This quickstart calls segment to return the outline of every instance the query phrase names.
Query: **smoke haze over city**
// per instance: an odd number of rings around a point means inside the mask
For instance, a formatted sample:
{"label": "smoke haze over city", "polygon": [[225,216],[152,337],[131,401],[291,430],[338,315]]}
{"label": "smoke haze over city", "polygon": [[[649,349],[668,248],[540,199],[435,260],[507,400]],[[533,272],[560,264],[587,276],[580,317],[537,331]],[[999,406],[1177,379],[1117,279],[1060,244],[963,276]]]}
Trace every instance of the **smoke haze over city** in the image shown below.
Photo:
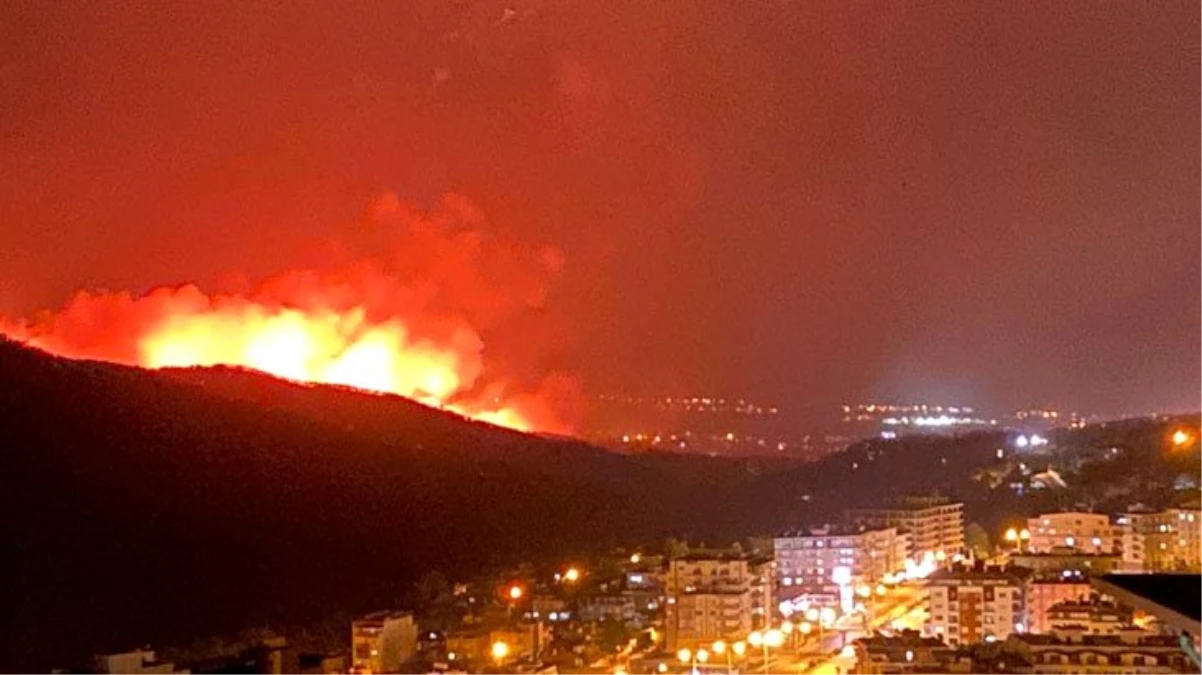
{"label": "smoke haze over city", "polygon": [[[9,3],[1,12],[0,117],[0,312],[7,326],[52,321],[36,312],[68,307],[78,290],[140,297],[155,288],[194,285],[206,297],[265,294],[264,284],[330,267],[331,243],[361,235],[381,204],[433,217],[450,203],[470,210],[479,256],[465,260],[476,288],[495,291],[487,309],[464,299],[467,288],[420,265],[387,263],[389,307],[421,288],[439,301],[392,312],[368,308],[381,323],[400,316],[443,346],[467,334],[465,395],[481,401],[507,395],[571,399],[580,391],[642,395],[737,394],[772,402],[802,422],[832,421],[838,404],[868,400],[925,401],[1002,409],[1035,404],[1113,414],[1196,408],[1199,394],[1199,294],[1198,15],[1195,3],[1164,3],[1153,10],[1131,3],[732,3],[439,2],[273,5],[140,6],[73,1]],[[91,343],[57,350],[110,358]],[[511,278],[516,265],[538,277]]]}

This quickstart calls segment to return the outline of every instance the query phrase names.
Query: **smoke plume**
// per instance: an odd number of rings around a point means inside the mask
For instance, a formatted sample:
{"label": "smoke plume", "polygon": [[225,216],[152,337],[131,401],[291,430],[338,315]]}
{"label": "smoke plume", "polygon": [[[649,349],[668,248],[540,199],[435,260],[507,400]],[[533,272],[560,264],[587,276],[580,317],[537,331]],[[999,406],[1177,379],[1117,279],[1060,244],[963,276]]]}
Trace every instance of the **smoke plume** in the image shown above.
{"label": "smoke plume", "polygon": [[389,193],[373,201],[360,223],[324,244],[320,262],[266,278],[240,292],[207,292],[193,284],[159,287],[139,295],[124,291],[80,291],[60,309],[13,321],[0,318],[0,331],[61,356],[98,359],[153,368],[226,364],[249,367],[292,380],[337,384],[402,395],[481,420],[527,431],[565,432],[569,430],[578,389],[572,377],[548,372],[542,381],[510,381],[487,368],[483,332],[504,330],[507,324],[544,306],[548,286],[564,264],[564,254],[554,247],[530,248],[497,234],[477,206],[461,195],[447,194],[437,207],[426,211]]}

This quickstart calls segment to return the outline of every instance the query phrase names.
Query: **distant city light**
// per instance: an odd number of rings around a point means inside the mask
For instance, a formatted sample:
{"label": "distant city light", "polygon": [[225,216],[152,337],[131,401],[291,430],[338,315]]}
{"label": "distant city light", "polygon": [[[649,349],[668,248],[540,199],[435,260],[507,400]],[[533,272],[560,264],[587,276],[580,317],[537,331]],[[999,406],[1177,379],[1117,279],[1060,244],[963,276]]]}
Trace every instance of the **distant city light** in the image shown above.
{"label": "distant city light", "polygon": [[515,584],[509,588],[508,593],[510,600],[517,600],[521,599],[524,594],[524,591],[521,586]]}
{"label": "distant city light", "polygon": [[1190,434],[1185,429],[1178,429],[1173,434],[1171,439],[1173,444],[1178,447],[1182,447],[1188,445],[1192,439]]}
{"label": "distant city light", "polygon": [[580,571],[574,567],[569,567],[564,574],[564,579],[568,582],[575,582],[579,580],[580,576]]}

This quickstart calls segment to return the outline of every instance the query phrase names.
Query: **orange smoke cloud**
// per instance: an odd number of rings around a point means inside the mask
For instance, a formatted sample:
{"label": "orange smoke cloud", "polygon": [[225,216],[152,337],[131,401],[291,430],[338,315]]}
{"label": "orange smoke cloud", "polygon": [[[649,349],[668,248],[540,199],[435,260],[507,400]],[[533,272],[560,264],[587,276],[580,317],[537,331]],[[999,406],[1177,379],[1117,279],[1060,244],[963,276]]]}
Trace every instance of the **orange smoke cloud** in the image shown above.
{"label": "orange smoke cloud", "polygon": [[333,384],[402,395],[479,420],[524,431],[565,432],[569,427],[564,405],[577,397],[574,380],[553,374],[529,391],[514,390],[504,381],[480,382],[485,349],[479,330],[502,328],[507,320],[543,305],[547,284],[564,263],[562,253],[550,247],[532,251],[491,234],[481,213],[471,202],[454,194],[445,198],[438,208],[426,213],[387,194],[372,205],[363,224],[332,243],[330,259],[322,265],[275,275],[247,293],[205,293],[194,285],[157,288],[137,297],[127,292],[79,292],[61,310],[18,321],[0,321],[0,331],[61,356],[107,360],[151,368],[224,365],[244,366],[292,380]]}

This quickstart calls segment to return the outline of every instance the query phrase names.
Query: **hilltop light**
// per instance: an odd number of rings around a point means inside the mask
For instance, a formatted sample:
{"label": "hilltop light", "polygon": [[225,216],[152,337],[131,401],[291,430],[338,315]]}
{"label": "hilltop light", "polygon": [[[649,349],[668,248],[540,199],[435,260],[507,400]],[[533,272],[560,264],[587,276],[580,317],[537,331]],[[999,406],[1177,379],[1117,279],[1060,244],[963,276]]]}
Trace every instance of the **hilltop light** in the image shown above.
{"label": "hilltop light", "polygon": [[1185,429],[1177,429],[1172,435],[1171,439],[1174,446],[1179,447],[1183,447],[1189,444],[1192,439],[1190,434]]}

